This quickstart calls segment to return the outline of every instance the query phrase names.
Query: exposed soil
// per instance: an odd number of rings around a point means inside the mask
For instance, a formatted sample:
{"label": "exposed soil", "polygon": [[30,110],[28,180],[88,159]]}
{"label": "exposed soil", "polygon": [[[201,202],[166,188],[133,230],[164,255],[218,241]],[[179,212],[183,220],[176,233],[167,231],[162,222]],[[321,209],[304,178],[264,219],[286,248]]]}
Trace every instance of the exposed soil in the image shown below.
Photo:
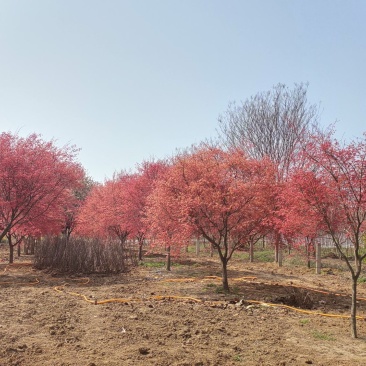
{"label": "exposed soil", "polygon": [[[87,278],[59,276],[33,269],[27,257],[11,266],[1,261],[0,268],[0,366],[49,366],[154,365],[158,366],[255,365],[366,365],[366,323],[363,319],[358,322],[359,339],[350,338],[350,324],[347,318],[319,316],[313,312],[349,315],[350,298],[333,293],[349,294],[350,282],[348,273],[333,269],[316,276],[313,269],[285,265],[281,269],[271,263],[247,263],[237,260],[229,264],[230,284],[233,292],[229,295],[220,293],[220,266],[217,260],[206,258],[187,258],[169,272],[161,268],[140,266],[129,273],[110,276],[92,275]],[[302,313],[289,308],[268,306],[251,300],[270,303],[283,303],[304,309],[310,309],[310,313]],[[359,315],[366,316],[366,301],[359,300]],[[362,282],[359,286],[359,296],[366,299],[366,285]],[[104,299],[120,299],[109,302],[103,303]]]}

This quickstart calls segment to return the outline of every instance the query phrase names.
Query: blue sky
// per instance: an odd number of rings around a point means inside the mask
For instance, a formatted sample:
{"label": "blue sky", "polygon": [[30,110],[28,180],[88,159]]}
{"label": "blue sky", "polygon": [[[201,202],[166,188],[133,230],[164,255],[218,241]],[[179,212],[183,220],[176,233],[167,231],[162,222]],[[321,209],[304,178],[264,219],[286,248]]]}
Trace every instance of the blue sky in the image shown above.
{"label": "blue sky", "polygon": [[16,132],[23,136],[36,131],[47,140],[54,138],[60,146],[69,143],[81,148],[79,160],[92,178],[99,181],[112,177],[115,171],[132,169],[143,160],[171,156],[176,150],[216,135],[218,115],[225,111],[230,101],[241,101],[280,82],[292,87],[294,83],[309,82],[308,98],[311,103],[321,103],[321,125],[326,126],[336,121],[337,134],[347,139],[361,135],[366,129],[366,1],[287,0],[240,0],[135,0],[125,1],[99,0],[0,0],[0,130]]}

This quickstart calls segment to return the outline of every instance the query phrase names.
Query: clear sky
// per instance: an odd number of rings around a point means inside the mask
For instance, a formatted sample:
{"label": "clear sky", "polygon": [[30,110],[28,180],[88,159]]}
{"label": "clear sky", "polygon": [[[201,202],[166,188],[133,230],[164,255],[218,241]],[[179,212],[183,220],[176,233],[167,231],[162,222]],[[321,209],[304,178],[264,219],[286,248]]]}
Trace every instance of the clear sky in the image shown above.
{"label": "clear sky", "polygon": [[241,101],[280,82],[292,87],[294,83],[309,82],[308,98],[311,103],[321,103],[321,123],[325,126],[337,121],[336,128],[340,137],[351,138],[360,135],[366,128],[366,1],[346,0],[219,0],[0,0],[0,131],[18,132],[25,136],[33,132],[41,134],[45,140],[56,139],[58,145],[74,144],[80,148],[79,160],[93,179],[100,181],[111,177],[115,171],[132,169],[143,160],[171,156],[176,150],[216,135],[218,115],[225,111],[230,101]]}

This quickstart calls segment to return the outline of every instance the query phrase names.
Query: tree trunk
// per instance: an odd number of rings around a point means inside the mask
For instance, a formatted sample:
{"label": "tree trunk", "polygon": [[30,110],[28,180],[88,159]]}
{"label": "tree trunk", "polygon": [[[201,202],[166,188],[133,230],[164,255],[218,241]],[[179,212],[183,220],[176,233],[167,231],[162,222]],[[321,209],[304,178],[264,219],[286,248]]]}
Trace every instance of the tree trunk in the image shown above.
{"label": "tree trunk", "polygon": [[352,278],[352,294],[351,313],[351,333],[353,338],[357,338],[356,316],[357,296],[357,283],[358,277],[353,275]]}
{"label": "tree trunk", "polygon": [[27,237],[24,242],[23,249],[24,254],[27,255],[29,254],[29,237]]}
{"label": "tree trunk", "polygon": [[314,245],[316,245],[316,274],[320,274],[321,272],[321,244],[322,243],[318,242]]}
{"label": "tree trunk", "polygon": [[281,267],[282,267],[283,261],[283,255],[282,248],[278,248],[278,266]]}
{"label": "tree trunk", "polygon": [[222,259],[222,283],[224,292],[228,293],[230,290],[228,282],[227,266],[227,262],[226,259]]}
{"label": "tree trunk", "polygon": [[17,253],[18,259],[21,255],[21,245],[20,241],[17,245]]}
{"label": "tree trunk", "polygon": [[200,253],[200,243],[198,239],[196,239],[196,256],[198,257]]}
{"label": "tree trunk", "polygon": [[254,261],[254,245],[253,241],[250,241],[249,254],[249,260],[252,264]]}
{"label": "tree trunk", "polygon": [[7,235],[9,246],[9,264],[12,264],[14,261],[14,246],[12,244],[12,240],[11,235]]}
{"label": "tree trunk", "polygon": [[305,244],[306,257],[307,261],[307,268],[311,269],[310,253],[310,246],[309,242],[306,241]]}
{"label": "tree trunk", "polygon": [[278,251],[279,247],[278,249],[278,243],[275,243],[275,263],[278,263]]}
{"label": "tree trunk", "polygon": [[169,245],[167,248],[166,264],[166,269],[167,271],[171,271],[171,249]]}
{"label": "tree trunk", "polygon": [[139,244],[138,259],[140,261],[142,261],[143,257],[142,259],[142,254],[143,240],[139,240]]}
{"label": "tree trunk", "polygon": [[279,238],[279,234],[276,234],[275,237],[275,263],[278,263],[279,259],[280,242]]}

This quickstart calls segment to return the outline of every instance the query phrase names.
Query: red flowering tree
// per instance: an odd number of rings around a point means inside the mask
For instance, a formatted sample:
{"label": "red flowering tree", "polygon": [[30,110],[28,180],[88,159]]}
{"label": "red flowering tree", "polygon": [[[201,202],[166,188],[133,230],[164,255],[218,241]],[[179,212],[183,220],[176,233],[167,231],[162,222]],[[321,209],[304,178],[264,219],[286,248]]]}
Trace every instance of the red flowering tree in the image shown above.
{"label": "red flowering tree", "polygon": [[158,247],[166,249],[166,270],[171,271],[171,259],[172,249],[174,255],[178,255],[182,246],[186,244],[192,234],[190,227],[183,222],[181,213],[177,206],[180,198],[174,182],[170,175],[173,169],[170,165],[162,176],[160,174],[160,179],[156,181],[154,188],[147,198],[146,205],[146,216],[144,220],[148,231],[149,239],[151,247]]}
{"label": "red flowering tree", "polygon": [[[363,260],[366,258],[365,245],[362,240],[366,227],[366,139],[357,140],[345,146],[341,146],[340,143],[330,137],[319,136],[314,138],[314,142],[307,146],[306,152],[307,164],[304,168],[293,175],[291,183],[293,188],[294,199],[298,205],[306,207],[306,212],[312,212],[320,221],[324,232],[332,237],[334,244],[351,273],[352,281],[351,329],[353,337],[357,338],[356,317],[357,282],[361,273]],[[345,239],[352,243],[353,253],[352,260],[346,254],[344,248]]]}
{"label": "red flowering tree", "polygon": [[270,202],[273,197],[273,184],[275,177],[273,166],[268,160],[258,160],[248,159],[241,151],[227,152],[220,149],[208,147],[199,147],[188,153],[177,156],[173,161],[164,179],[159,182],[151,197],[150,220],[161,238],[169,241],[169,246],[174,245],[175,241],[182,243],[184,238],[188,240],[193,236],[200,236],[208,240],[219,255],[222,266],[222,283],[224,291],[229,291],[227,265],[235,250],[245,245],[253,234],[263,230],[263,223],[271,216]]}
{"label": "red flowering tree", "polygon": [[137,239],[139,248],[138,259],[142,261],[142,250],[147,233],[148,227],[146,220],[146,213],[147,197],[151,194],[156,182],[163,174],[166,168],[165,162],[161,161],[145,161],[138,166],[138,172],[130,177],[129,184],[125,186],[126,194],[128,215],[131,223],[131,236]]}
{"label": "red flowering tree", "polygon": [[312,209],[306,202],[299,198],[298,186],[296,182],[298,178],[309,183],[313,179],[312,175],[302,170],[301,172],[292,177],[292,179],[282,185],[278,197],[278,207],[274,221],[276,229],[291,245],[297,248],[301,248],[305,246],[308,265],[310,269],[310,264],[311,256],[314,252],[315,248],[315,242],[316,238],[323,234],[325,229],[324,225],[319,214]]}
{"label": "red flowering tree", "polygon": [[[40,136],[34,134],[24,138],[8,133],[1,133],[0,138],[0,241],[6,236],[29,227],[41,229],[44,234],[55,229],[54,224],[59,218],[60,209],[67,199],[70,191],[78,187],[83,177],[84,173],[80,166],[75,161],[77,150],[72,147],[66,147],[60,148],[56,147],[53,141],[47,142],[43,141]],[[10,255],[8,261],[13,262],[13,245],[9,242]]]}
{"label": "red flowering tree", "polygon": [[131,182],[131,177],[126,174],[121,174],[113,179],[105,182],[104,184],[93,187],[85,202],[80,210],[78,217],[78,225],[77,232],[87,237],[97,237],[102,238],[109,237],[118,238],[123,246],[132,230],[131,219],[128,213],[128,208],[127,191],[126,187]]}

